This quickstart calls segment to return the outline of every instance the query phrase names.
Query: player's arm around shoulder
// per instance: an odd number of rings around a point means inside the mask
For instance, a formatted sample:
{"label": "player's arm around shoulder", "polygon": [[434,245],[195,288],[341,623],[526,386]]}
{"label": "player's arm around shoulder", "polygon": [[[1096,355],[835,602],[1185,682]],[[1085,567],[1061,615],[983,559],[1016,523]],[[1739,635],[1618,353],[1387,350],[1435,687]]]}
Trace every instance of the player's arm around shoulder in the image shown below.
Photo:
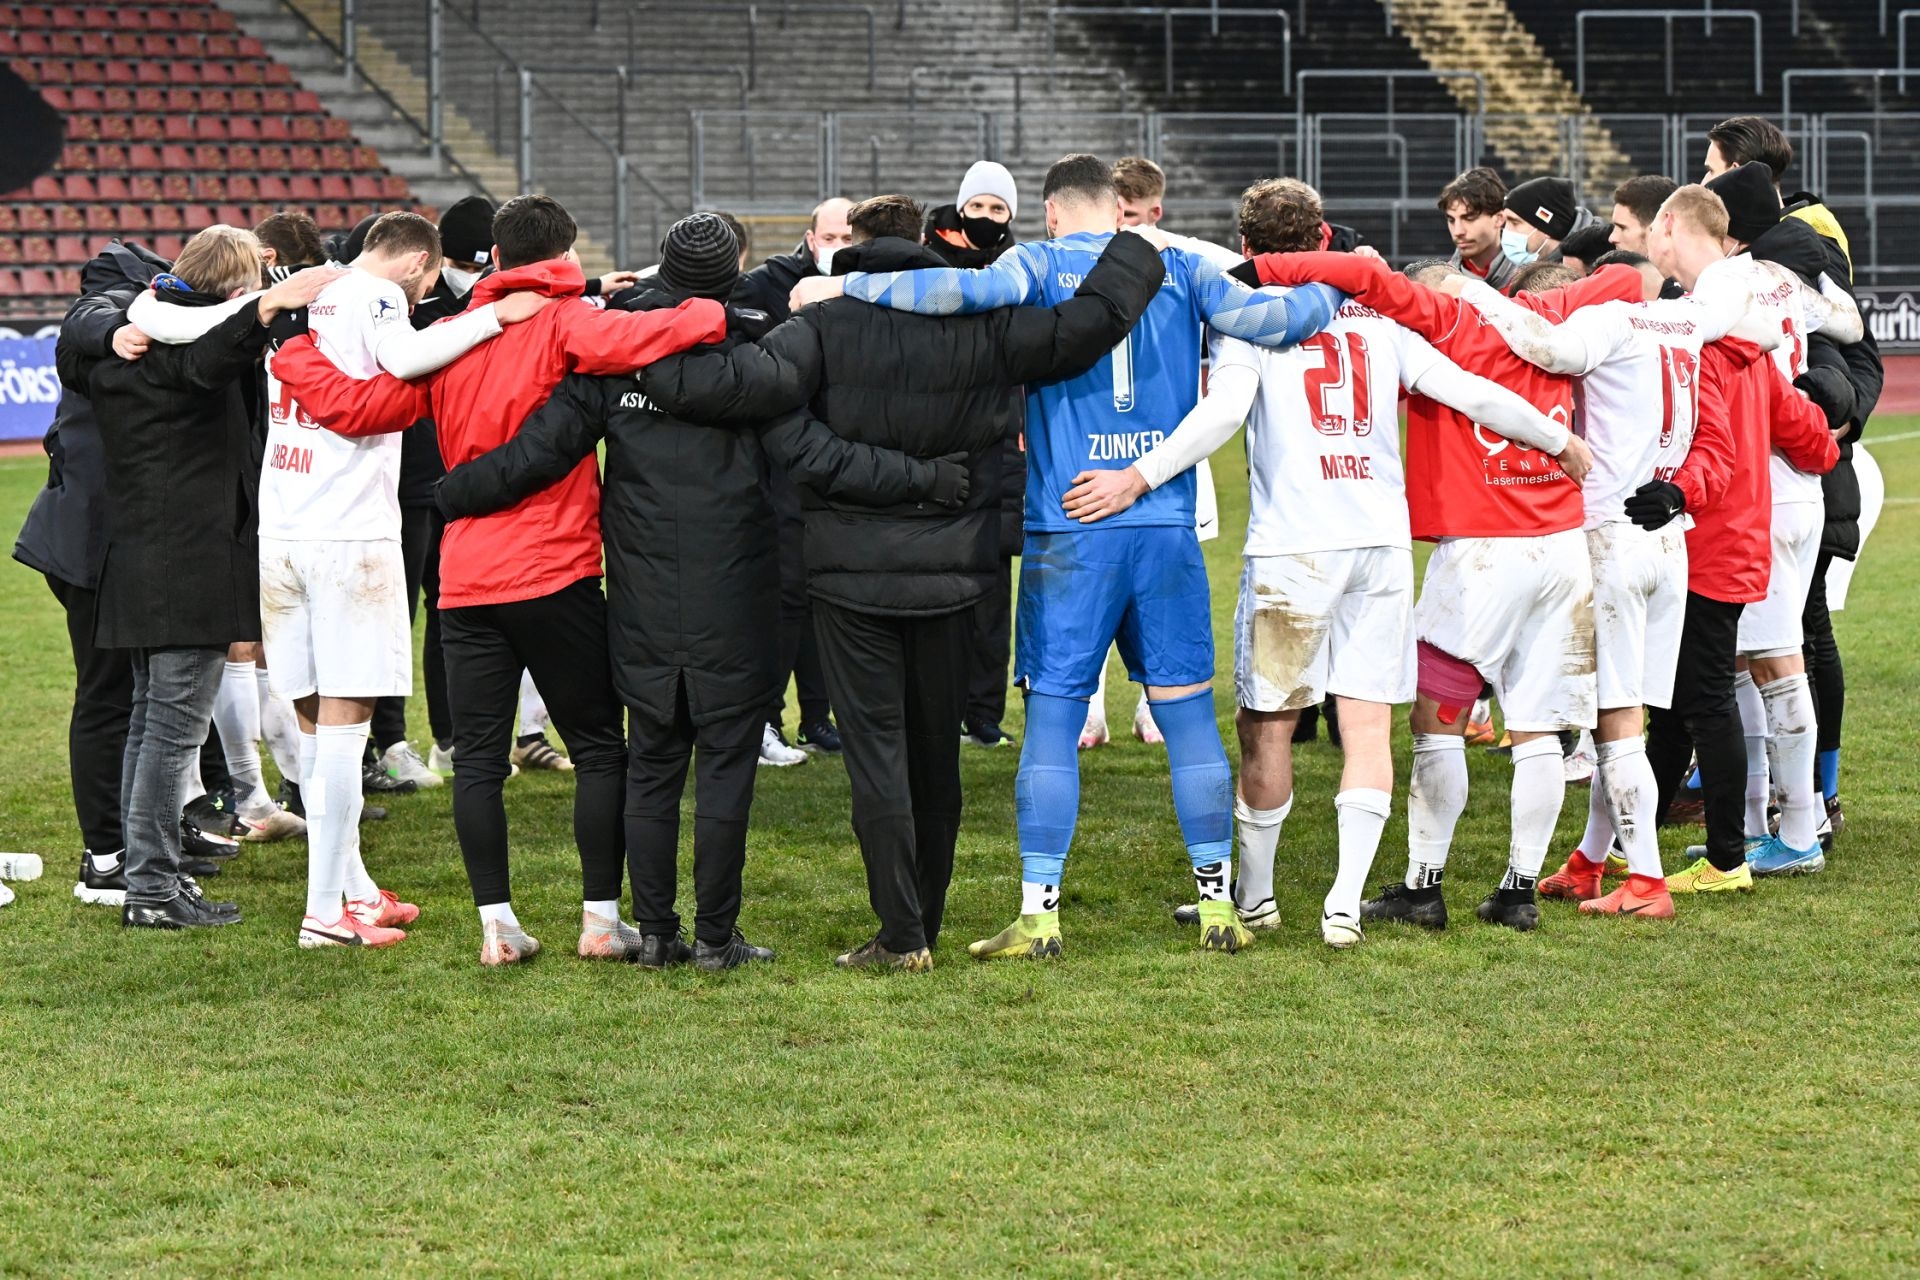
{"label": "player's arm around shoulder", "polygon": [[665,356],[684,351],[701,344],[720,341],[727,334],[725,305],[711,299],[691,297],[677,307],[635,312],[608,311],[571,300],[541,314],[551,315],[566,371],[593,374],[627,374]]}
{"label": "player's arm around shoulder", "polygon": [[568,476],[583,460],[592,456],[606,431],[617,380],[578,374],[568,376],[506,442],[453,469],[435,486],[435,504],[447,520],[482,515],[509,508]]}
{"label": "player's arm around shoulder", "polygon": [[1168,273],[1161,254],[1148,237],[1127,230],[1114,236],[1073,296],[1051,308],[1023,307],[1007,312],[1004,350],[1008,364],[1001,378],[1011,384],[1073,377],[1091,368],[1133,329],[1160,289]]}
{"label": "player's arm around shoulder", "polygon": [[657,360],[638,374],[640,385],[663,411],[691,422],[717,426],[757,425],[767,423],[810,401],[820,387],[824,362],[823,344],[825,328],[835,322],[825,308],[814,307],[799,311],[754,342],[739,342],[726,349],[695,350]]}

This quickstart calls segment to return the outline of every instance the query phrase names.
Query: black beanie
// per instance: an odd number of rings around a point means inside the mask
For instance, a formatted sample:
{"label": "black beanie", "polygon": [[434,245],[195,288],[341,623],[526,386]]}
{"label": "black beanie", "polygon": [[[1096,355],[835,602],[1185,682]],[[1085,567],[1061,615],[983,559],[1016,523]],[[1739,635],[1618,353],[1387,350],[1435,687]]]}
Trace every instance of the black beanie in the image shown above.
{"label": "black beanie", "polygon": [[739,247],[733,232],[722,219],[712,213],[696,213],[678,221],[670,227],[661,245],[660,280],[670,288],[697,296],[724,299],[730,294],[739,275]]}
{"label": "black beanie", "polygon": [[1763,163],[1749,162],[1732,168],[1703,184],[1721,198],[1727,209],[1729,221],[1728,235],[1742,243],[1751,244],[1780,221],[1781,211],[1779,196],[1772,183],[1771,169]]}
{"label": "black beanie", "polygon": [[372,226],[384,213],[376,212],[367,215],[352,228],[341,243],[336,260],[342,264],[351,264],[363,250],[365,239]]}
{"label": "black beanie", "polygon": [[1578,205],[1573,184],[1566,179],[1548,176],[1531,179],[1508,190],[1504,207],[1553,240],[1561,240],[1571,232],[1576,221]]}
{"label": "black beanie", "polygon": [[495,210],[491,202],[482,196],[469,196],[454,203],[443,212],[439,225],[443,256],[465,264],[484,266],[488,262],[493,244],[492,224]]}

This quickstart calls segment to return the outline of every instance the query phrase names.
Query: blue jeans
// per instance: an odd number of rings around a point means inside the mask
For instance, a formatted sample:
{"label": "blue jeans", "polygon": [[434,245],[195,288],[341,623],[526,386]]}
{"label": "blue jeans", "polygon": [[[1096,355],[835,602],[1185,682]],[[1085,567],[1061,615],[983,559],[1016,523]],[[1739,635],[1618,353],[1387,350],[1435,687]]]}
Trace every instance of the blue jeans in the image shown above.
{"label": "blue jeans", "polygon": [[226,653],[224,648],[174,648],[143,651],[136,655],[132,715],[123,763],[122,786],[128,894],[157,900],[171,898],[180,890],[180,822],[183,781],[208,734]]}

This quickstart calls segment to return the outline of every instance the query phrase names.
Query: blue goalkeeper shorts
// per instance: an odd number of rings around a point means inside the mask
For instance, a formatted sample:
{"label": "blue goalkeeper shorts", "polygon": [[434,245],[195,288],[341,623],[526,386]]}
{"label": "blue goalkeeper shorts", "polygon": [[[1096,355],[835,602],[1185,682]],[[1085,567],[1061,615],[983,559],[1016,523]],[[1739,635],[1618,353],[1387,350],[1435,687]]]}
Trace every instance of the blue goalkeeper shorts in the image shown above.
{"label": "blue goalkeeper shorts", "polygon": [[1116,642],[1131,679],[1147,686],[1184,686],[1212,681],[1215,668],[1209,585],[1200,545],[1191,526],[1123,526],[1026,535],[1021,567],[1016,630],[1015,682],[1032,692],[1083,700],[1094,694],[1110,643]]}

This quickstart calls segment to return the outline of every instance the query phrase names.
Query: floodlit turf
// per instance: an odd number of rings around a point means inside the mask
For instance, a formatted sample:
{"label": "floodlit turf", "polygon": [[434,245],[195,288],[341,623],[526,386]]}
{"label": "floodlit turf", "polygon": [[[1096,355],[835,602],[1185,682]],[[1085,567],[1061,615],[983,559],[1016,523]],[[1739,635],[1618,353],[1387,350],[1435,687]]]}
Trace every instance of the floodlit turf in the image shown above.
{"label": "floodlit turf", "polygon": [[[1315,925],[1333,863],[1335,751],[1308,746],[1279,870],[1284,929],[1240,956],[1205,954],[1167,916],[1190,887],[1159,752],[1125,739],[1085,760],[1083,814],[1066,883],[1063,962],[976,965],[963,945],[1005,925],[1019,905],[1011,822],[1016,751],[966,752],[967,812],[947,931],[930,976],[843,975],[828,960],[872,929],[838,762],[761,774],[743,925],[779,963],[735,976],[661,975],[574,959],[579,900],[566,777],[522,777],[508,783],[519,914],[549,950],[523,970],[485,973],[443,790],[395,802],[392,820],[366,829],[367,863],[425,912],[407,943],[379,954],[295,950],[305,864],[302,844],[249,851],[216,885],[248,914],[243,927],[195,937],[121,933],[115,914],[69,897],[76,854],[63,748],[70,679],[61,615],[42,581],[14,563],[0,573],[6,716],[0,743],[0,846],[43,853],[50,872],[0,915],[0,1274],[27,1276],[262,1273],[848,1275],[1913,1274],[1920,1266],[1914,1169],[1920,1130],[1913,761],[1920,581],[1920,440],[1882,450],[1892,498],[1840,629],[1851,680],[1844,788],[1851,823],[1827,874],[1681,905],[1674,923],[1584,919],[1553,902],[1530,937],[1477,924],[1470,911],[1503,867],[1508,766],[1472,751],[1473,796],[1448,879],[1456,926],[1440,938],[1379,926],[1357,951],[1330,953]],[[1229,537],[1209,545],[1222,674],[1246,493],[1240,466],[1218,466]],[[44,471],[33,460],[0,463],[0,527],[14,529]],[[1378,870],[1397,876],[1404,854],[1404,730],[1397,801]],[[1581,829],[1586,791],[1571,788],[1554,861]],[[1113,690],[1115,730],[1130,722],[1131,694]],[[1670,867],[1692,832],[1664,832]]]}

